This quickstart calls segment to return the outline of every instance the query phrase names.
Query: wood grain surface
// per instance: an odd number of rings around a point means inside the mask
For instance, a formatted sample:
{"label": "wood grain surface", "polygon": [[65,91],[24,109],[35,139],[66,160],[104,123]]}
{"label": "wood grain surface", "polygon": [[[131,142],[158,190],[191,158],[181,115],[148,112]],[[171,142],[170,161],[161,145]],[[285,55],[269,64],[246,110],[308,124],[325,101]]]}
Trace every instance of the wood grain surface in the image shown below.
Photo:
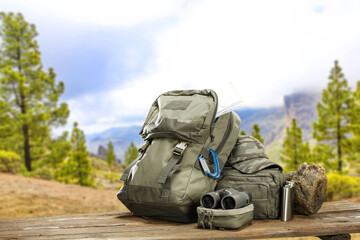
{"label": "wood grain surface", "polygon": [[199,229],[196,224],[184,224],[171,222],[155,219],[145,219],[133,216],[129,213],[101,213],[69,215],[42,217],[6,218],[0,219],[0,238],[5,239],[22,239],[26,238],[37,239],[85,239],[83,238],[112,239],[245,239],[268,238],[332,235],[350,233],[360,233],[360,205],[351,202],[343,201],[336,202],[325,202],[317,214],[311,216],[295,215],[294,219],[287,222],[283,222],[279,220],[254,220],[250,225],[238,230],[217,230]]}

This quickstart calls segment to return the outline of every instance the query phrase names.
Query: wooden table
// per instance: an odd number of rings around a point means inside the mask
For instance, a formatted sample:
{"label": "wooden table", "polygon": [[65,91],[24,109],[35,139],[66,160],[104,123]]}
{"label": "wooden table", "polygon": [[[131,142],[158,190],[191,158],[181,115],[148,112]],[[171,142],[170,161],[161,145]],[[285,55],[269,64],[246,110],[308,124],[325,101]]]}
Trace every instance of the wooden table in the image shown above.
{"label": "wooden table", "polygon": [[[0,239],[22,239],[26,238],[39,239],[81,239],[85,238],[112,239],[245,239],[268,238],[336,235],[354,233],[360,233],[360,205],[351,202],[343,201],[336,202],[325,202],[317,214],[311,216],[295,215],[294,219],[287,222],[283,222],[279,220],[255,220],[248,226],[239,230],[225,230],[227,231],[199,229],[196,224],[183,224],[170,222],[154,219],[145,219],[133,216],[129,213],[117,213],[83,214],[56,216],[39,217],[7,218],[0,219]],[[348,239],[349,235],[342,235],[343,239]]]}

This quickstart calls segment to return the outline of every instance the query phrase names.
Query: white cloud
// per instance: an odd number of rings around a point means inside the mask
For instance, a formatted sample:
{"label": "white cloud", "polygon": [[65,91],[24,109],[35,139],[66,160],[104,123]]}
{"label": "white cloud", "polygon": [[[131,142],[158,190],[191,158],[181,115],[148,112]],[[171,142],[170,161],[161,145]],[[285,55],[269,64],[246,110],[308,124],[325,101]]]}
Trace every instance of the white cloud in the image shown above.
{"label": "white cloud", "polygon": [[182,1],[82,1],[75,1],[35,1],[35,5],[40,3],[46,7],[40,10],[58,18],[85,24],[100,26],[114,26],[130,28],[135,25],[166,18],[173,17],[176,21],[155,34],[153,50],[155,54],[151,64],[155,68],[130,81],[119,89],[83,96],[69,102],[72,113],[70,121],[77,120],[87,132],[96,132],[115,125],[133,124],[129,119],[138,115],[145,116],[151,104],[157,96],[163,92],[176,89],[203,88],[211,88],[217,91],[222,102],[226,103],[242,99],[245,106],[259,106],[264,107],[282,104],[282,96],[298,89],[313,87],[319,89],[326,87],[328,75],[335,59],[339,60],[346,76],[352,85],[360,79],[360,70],[358,66],[360,59],[360,31],[358,27],[360,20],[360,1],[266,1],[190,1],[186,4]]}
{"label": "white cloud", "polygon": [[[178,23],[157,36],[157,43],[155,47],[157,72],[150,76],[146,76],[133,82],[133,87],[121,90],[129,92],[130,98],[140,92],[142,96],[157,95],[162,91],[185,88],[212,88],[216,90],[224,102],[230,102],[239,97],[243,100],[245,106],[269,106],[282,104],[283,95],[303,87],[311,87],[322,88],[326,86],[327,77],[335,59],[339,59],[349,79],[355,82],[360,75],[356,63],[360,61],[360,54],[359,47],[360,33],[356,25],[360,20],[358,13],[360,7],[358,3],[348,4],[339,1],[335,3],[322,1],[308,4],[301,1],[290,2],[286,1],[271,2],[267,1],[199,1],[180,12]],[[323,4],[322,13],[317,12],[316,8],[319,4]],[[232,89],[231,83],[235,86],[236,90]],[[158,93],[152,95],[149,91]],[[135,102],[137,97],[130,101]]]}
{"label": "white cloud", "polygon": [[133,0],[129,1],[125,0],[70,0],[61,0],[57,1],[39,0],[26,1],[20,0],[13,0],[10,2],[2,4],[10,8],[15,7],[27,11],[31,10],[31,12],[43,15],[47,15],[50,18],[56,18],[68,21],[95,26],[106,26],[129,27],[149,21],[152,21],[176,14],[184,3],[185,1],[151,0],[153,1],[141,0]]}

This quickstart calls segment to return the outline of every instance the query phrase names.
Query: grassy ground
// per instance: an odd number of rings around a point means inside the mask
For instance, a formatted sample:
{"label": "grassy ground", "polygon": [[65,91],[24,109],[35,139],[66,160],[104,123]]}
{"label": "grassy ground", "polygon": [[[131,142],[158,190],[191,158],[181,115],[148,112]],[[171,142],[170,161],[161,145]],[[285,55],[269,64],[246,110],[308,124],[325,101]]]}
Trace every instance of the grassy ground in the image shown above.
{"label": "grassy ground", "polygon": [[19,175],[15,175],[0,173],[0,218],[13,217],[38,216],[70,214],[80,213],[107,212],[128,211],[116,197],[117,190],[100,190],[76,185],[64,184],[53,181],[49,181],[40,179],[28,178]]}

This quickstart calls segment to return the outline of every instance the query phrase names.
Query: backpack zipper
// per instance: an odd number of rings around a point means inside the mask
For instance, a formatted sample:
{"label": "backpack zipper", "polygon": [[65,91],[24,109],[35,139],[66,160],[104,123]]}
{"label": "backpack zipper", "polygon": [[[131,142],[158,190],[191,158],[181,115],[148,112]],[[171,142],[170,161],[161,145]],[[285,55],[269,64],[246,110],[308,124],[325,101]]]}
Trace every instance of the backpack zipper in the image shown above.
{"label": "backpack zipper", "polygon": [[[228,185],[231,187],[236,189],[237,191],[236,187],[238,186],[242,186],[255,185],[260,186],[258,185],[265,187],[266,191],[266,199],[269,199],[269,195],[270,185],[262,182],[245,182],[235,181],[235,183],[236,184]],[[252,199],[256,199],[258,200],[260,199],[254,198]],[[234,182],[234,181],[228,181],[230,182]],[[238,191],[240,191],[239,189]]]}
{"label": "backpack zipper", "polygon": [[233,129],[233,125],[234,119],[233,120],[233,115],[230,111],[230,117],[227,127],[226,131],[219,145],[216,150],[216,153],[219,155],[223,148],[227,140],[231,133],[232,127]]}
{"label": "backpack zipper", "polygon": [[216,110],[213,116],[210,127],[210,133],[211,141],[212,143],[214,139],[213,132],[215,126],[216,120],[216,114],[218,110],[218,97],[215,91],[211,91],[215,94],[213,94],[215,102],[215,110]]}

